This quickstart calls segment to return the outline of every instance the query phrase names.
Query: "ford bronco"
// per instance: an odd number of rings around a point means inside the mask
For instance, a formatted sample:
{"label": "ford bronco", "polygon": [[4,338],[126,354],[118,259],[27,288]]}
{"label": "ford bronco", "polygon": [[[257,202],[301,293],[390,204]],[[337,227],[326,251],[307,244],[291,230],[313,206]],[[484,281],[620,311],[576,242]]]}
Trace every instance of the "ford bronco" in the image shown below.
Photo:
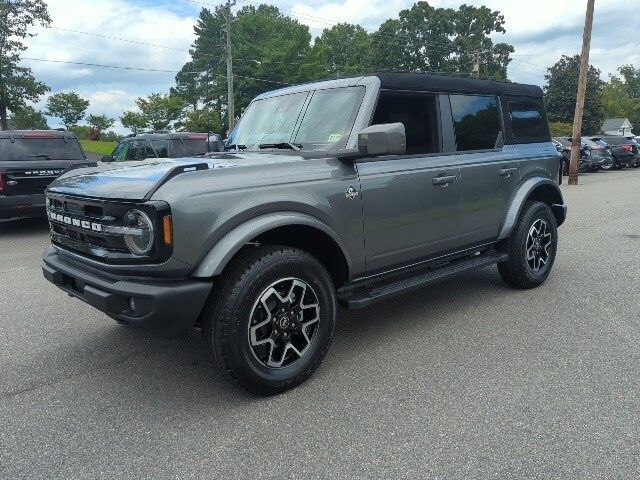
{"label": "ford bronco", "polygon": [[71,166],[85,166],[90,165],[75,135],[71,132],[51,130],[0,131],[0,219],[5,219],[30,215],[45,215],[45,189],[55,178]]}
{"label": "ford bronco", "polygon": [[69,295],[79,298],[122,323],[143,327],[164,336],[177,336],[197,325],[201,329],[206,353],[234,383],[256,393],[277,393],[299,384],[312,375],[327,352],[334,332],[338,305],[353,310],[448,278],[466,271],[496,264],[501,277],[511,286],[526,289],[541,285],[550,274],[556,254],[559,226],[565,221],[566,209],[558,184],[562,160],[552,145],[540,87],[425,74],[387,73],[304,84],[266,93],[253,100],[227,140],[223,151],[198,158],[85,168],[64,174],[47,189],[47,202],[52,244],[44,252],[43,275]]}

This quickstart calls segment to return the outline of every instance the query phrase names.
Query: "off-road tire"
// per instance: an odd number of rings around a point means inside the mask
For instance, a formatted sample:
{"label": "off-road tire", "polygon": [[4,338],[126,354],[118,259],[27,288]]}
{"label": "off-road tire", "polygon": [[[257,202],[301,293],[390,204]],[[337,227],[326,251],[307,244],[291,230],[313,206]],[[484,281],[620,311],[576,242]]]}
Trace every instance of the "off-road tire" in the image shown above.
{"label": "off-road tire", "polygon": [[[311,376],[319,366],[326,354],[334,333],[336,321],[336,294],[331,278],[322,264],[309,254],[299,249],[277,246],[251,247],[229,263],[218,279],[202,313],[202,333],[206,355],[232,383],[257,395],[268,395],[280,393],[301,384]],[[273,368],[261,363],[252,352],[248,332],[251,313],[262,292],[278,279],[290,277],[299,278],[313,288],[320,308],[318,328],[306,354],[288,366]]]}
{"label": "off-road tire", "polygon": [[[522,209],[520,216],[511,234],[504,243],[504,249],[509,257],[507,261],[498,263],[498,270],[504,282],[517,288],[527,289],[536,287],[544,283],[551,271],[557,251],[557,222],[549,206],[544,203],[536,201],[537,202],[526,202]],[[548,261],[543,270],[535,273],[529,266],[527,260],[527,239],[530,231],[535,222],[540,219],[546,222],[552,235]]]}

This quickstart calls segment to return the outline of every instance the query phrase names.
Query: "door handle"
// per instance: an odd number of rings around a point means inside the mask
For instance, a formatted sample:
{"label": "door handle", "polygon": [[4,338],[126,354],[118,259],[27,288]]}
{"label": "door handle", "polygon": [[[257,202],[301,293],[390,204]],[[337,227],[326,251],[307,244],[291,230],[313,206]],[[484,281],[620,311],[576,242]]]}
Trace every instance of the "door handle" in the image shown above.
{"label": "door handle", "polygon": [[498,173],[501,177],[505,178],[509,178],[509,177],[517,172],[517,168],[515,167],[510,167],[506,168],[499,168]]}
{"label": "door handle", "polygon": [[452,183],[456,182],[458,178],[456,175],[449,175],[445,176],[437,176],[432,178],[432,181],[433,185],[437,185],[440,186],[445,187]]}

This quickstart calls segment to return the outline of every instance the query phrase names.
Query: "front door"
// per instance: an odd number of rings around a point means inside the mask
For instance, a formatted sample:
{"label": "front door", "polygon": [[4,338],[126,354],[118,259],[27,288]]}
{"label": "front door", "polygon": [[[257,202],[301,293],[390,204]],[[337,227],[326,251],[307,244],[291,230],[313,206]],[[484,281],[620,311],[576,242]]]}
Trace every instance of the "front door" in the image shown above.
{"label": "front door", "polygon": [[357,167],[361,184],[367,269],[372,270],[382,269],[416,260],[457,248],[459,244],[460,173],[455,154],[441,155],[435,155],[383,158],[373,161],[358,162]]}

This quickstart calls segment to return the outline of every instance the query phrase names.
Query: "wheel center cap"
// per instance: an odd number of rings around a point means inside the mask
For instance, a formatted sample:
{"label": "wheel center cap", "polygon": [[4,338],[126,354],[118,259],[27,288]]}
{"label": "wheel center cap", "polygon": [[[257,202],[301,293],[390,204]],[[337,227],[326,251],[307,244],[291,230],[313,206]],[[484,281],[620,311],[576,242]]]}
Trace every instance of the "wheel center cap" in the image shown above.
{"label": "wheel center cap", "polygon": [[281,318],[279,323],[280,327],[280,328],[285,329],[289,327],[290,322],[289,318],[285,316]]}

